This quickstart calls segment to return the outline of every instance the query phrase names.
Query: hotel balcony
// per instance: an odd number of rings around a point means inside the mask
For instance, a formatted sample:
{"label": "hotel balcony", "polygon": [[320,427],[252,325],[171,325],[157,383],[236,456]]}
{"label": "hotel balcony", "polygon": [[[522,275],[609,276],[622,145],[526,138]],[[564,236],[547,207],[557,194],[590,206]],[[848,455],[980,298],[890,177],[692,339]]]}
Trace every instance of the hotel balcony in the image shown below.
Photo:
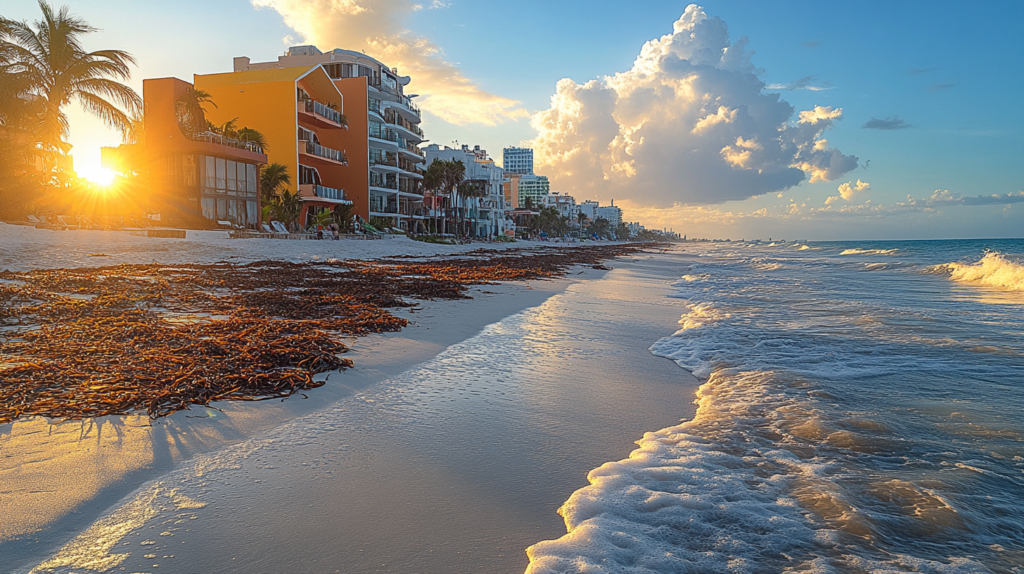
{"label": "hotel balcony", "polygon": [[369,164],[371,168],[381,168],[386,171],[397,171],[400,166],[397,158],[395,154],[387,154],[375,155],[371,154],[369,158]]}
{"label": "hotel balcony", "polygon": [[421,160],[425,159],[425,152],[418,147],[414,144],[407,142],[403,145],[399,145],[399,151],[408,155],[413,158]]}
{"label": "hotel balcony", "polygon": [[369,135],[370,143],[383,143],[392,146],[397,146],[401,147],[400,139],[397,133],[392,130],[388,129],[375,133],[371,131]]}
{"label": "hotel balcony", "polygon": [[423,130],[413,123],[403,117],[392,109],[388,109],[385,114],[385,119],[387,123],[395,126],[399,129],[403,130],[409,133],[412,139],[415,139],[421,141],[424,139],[424,134]]}
{"label": "hotel balcony", "polygon": [[372,188],[377,188],[386,190],[397,191],[398,189],[398,184],[397,179],[389,179],[382,177],[372,177],[375,175],[381,175],[371,172],[371,177],[368,185]]}
{"label": "hotel balcony", "polygon": [[421,118],[421,112],[419,108],[412,103],[411,99],[403,95],[389,94],[385,94],[385,98],[384,103],[387,107],[391,107],[414,119],[418,122]]}
{"label": "hotel balcony", "polygon": [[208,131],[196,134],[190,137],[191,141],[216,144],[244,150],[260,154],[264,153],[262,147],[253,142],[243,141],[227,137]]}
{"label": "hotel balcony", "polygon": [[297,109],[301,118],[319,127],[338,128],[347,128],[347,119],[339,112],[317,101],[310,99],[302,100],[297,103]]}
{"label": "hotel balcony", "polygon": [[347,158],[344,152],[325,147],[317,143],[306,140],[299,140],[299,150],[300,154],[304,154],[338,164],[348,166]]}
{"label": "hotel balcony", "polygon": [[345,204],[353,203],[345,198],[345,194],[343,189],[333,188],[315,184],[300,184],[299,189],[300,198],[304,201],[320,201],[328,203]]}

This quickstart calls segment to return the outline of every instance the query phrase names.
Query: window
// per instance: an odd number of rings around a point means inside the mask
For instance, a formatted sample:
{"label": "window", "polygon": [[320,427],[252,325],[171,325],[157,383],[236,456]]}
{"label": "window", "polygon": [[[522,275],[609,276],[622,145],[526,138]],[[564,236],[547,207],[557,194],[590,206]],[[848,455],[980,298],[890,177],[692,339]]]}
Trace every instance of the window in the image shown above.
{"label": "window", "polygon": [[204,186],[211,194],[216,187],[216,177],[215,158],[211,156],[205,156],[205,181]]}
{"label": "window", "polygon": [[248,191],[251,196],[258,193],[258,188],[257,169],[255,164],[246,164],[246,169],[248,185]]}
{"label": "window", "polygon": [[237,187],[239,192],[246,194],[252,191],[248,186],[246,171],[246,164],[240,162],[236,162],[237,174]]}
{"label": "window", "polygon": [[216,188],[219,193],[226,189],[226,161],[222,158],[216,158]]}
{"label": "window", "polygon": [[237,165],[235,161],[231,160],[226,160],[226,189],[231,192],[237,191]]}
{"label": "window", "polygon": [[211,197],[201,197],[201,203],[202,215],[209,219],[216,219],[216,208],[215,199]]}

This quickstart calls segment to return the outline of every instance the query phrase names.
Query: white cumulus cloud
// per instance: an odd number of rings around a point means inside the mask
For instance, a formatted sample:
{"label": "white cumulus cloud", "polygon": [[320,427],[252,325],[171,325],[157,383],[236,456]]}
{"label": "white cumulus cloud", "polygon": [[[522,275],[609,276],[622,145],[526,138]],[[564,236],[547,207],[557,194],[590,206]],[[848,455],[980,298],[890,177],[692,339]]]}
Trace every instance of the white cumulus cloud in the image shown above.
{"label": "white cumulus cloud", "polygon": [[672,33],[646,43],[630,70],[580,84],[566,78],[558,82],[549,109],[534,114],[532,124],[539,134],[530,144],[535,148],[539,172],[552,178],[553,187],[584,196],[627,197],[648,205],[665,207],[677,204],[711,204],[752,197],[793,187],[804,180],[830,182],[857,167],[858,158],[830,147],[821,135],[842,117],[842,108],[820,107],[801,112],[794,122],[794,108],[774,93],[768,93],[751,61],[745,36],[731,43],[726,24],[720,18],[707,16],[701,7],[691,4],[674,24]]}
{"label": "white cumulus cloud", "polygon": [[[410,34],[403,26],[403,20],[411,12],[423,9],[424,5],[407,0],[250,0],[256,8],[272,8],[280,13],[287,25],[303,37],[303,42],[313,44],[324,50],[339,48],[361,51],[413,78],[409,90],[420,95],[419,106],[444,120],[458,125],[473,124],[495,125],[529,116],[519,102],[487,92],[461,72],[458,67],[444,59],[441,49],[428,39]],[[450,2],[435,0],[426,7],[439,10],[450,6]]]}
{"label": "white cumulus cloud", "polygon": [[856,195],[865,194],[871,191],[871,185],[858,179],[854,182],[841,183],[838,187],[839,196],[831,196],[826,199],[825,204],[829,205],[841,199],[848,201],[852,201]]}

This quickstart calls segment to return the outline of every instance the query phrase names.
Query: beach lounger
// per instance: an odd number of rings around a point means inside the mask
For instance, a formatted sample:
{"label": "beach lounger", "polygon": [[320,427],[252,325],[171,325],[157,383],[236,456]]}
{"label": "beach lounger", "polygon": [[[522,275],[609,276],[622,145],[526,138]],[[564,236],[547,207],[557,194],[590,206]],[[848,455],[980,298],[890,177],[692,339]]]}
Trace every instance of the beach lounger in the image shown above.
{"label": "beach lounger", "polygon": [[272,221],[271,225],[278,233],[287,234],[289,233],[287,229],[281,222],[277,221]]}
{"label": "beach lounger", "polygon": [[276,231],[266,223],[262,223],[262,228],[265,233],[276,233]]}

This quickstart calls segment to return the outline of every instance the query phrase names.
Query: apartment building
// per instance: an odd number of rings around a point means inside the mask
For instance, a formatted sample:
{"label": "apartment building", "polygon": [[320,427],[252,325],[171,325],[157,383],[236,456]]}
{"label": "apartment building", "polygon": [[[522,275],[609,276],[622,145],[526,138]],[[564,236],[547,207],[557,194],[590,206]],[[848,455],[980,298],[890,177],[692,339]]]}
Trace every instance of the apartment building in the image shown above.
{"label": "apartment building", "polygon": [[392,227],[418,232],[426,230],[422,188],[424,152],[418,147],[425,139],[420,123],[421,113],[405,90],[411,79],[377,60],[359,52],[337,49],[325,53],[313,46],[295,46],[275,62],[253,63],[246,57],[234,58],[234,71],[239,72],[256,70],[285,69],[296,66],[320,66],[344,98],[348,129],[341,137],[349,166],[342,178],[346,196],[352,200],[354,213],[366,219],[374,217],[387,219]]}
{"label": "apartment building", "polygon": [[266,152],[270,163],[285,164],[299,193],[303,206],[298,221],[300,227],[306,228],[320,212],[332,210],[338,205],[354,203],[345,190],[345,175],[347,171],[347,159],[344,151],[347,132],[343,97],[322,67],[315,65],[203,75],[195,75],[195,88],[209,94],[215,106],[208,106],[207,119],[216,126],[233,120],[240,126],[247,126],[262,133],[267,143]]}
{"label": "apartment building", "polygon": [[503,168],[506,174],[527,175],[533,175],[533,149],[529,148],[511,147],[503,148]]}
{"label": "apartment building", "polygon": [[550,193],[550,184],[547,176],[538,176],[529,174],[519,176],[518,187],[518,207],[525,207],[528,198],[534,209],[538,209],[544,204],[545,198]]}
{"label": "apartment building", "polygon": [[[260,221],[259,171],[269,160],[260,146],[223,136],[206,130],[205,118],[197,118],[200,130],[189,124],[177,105],[194,85],[176,78],[144,79],[143,86],[145,136],[141,143],[101,148],[102,166],[120,173],[134,173],[144,178],[149,190],[151,208],[160,211],[162,221],[167,224],[188,227],[213,227],[224,224],[242,228],[259,229]],[[222,101],[218,108],[223,115],[243,113],[241,108],[233,107],[232,102]]]}
{"label": "apartment building", "polygon": [[557,192],[553,192],[544,197],[543,207],[556,209],[560,216],[568,217],[572,221],[576,222],[579,210],[576,204],[575,198],[569,195]]}
{"label": "apartment building", "polygon": [[458,217],[470,224],[470,235],[477,237],[485,237],[509,234],[515,227],[508,215],[512,205],[506,201],[503,184],[505,180],[504,170],[496,164],[480,146],[471,147],[464,145],[459,148],[442,147],[437,144],[432,144],[424,148],[428,167],[435,159],[446,161],[459,160],[466,168],[464,183],[480,191],[481,197],[466,197],[458,193],[452,200],[451,208],[458,211]]}

